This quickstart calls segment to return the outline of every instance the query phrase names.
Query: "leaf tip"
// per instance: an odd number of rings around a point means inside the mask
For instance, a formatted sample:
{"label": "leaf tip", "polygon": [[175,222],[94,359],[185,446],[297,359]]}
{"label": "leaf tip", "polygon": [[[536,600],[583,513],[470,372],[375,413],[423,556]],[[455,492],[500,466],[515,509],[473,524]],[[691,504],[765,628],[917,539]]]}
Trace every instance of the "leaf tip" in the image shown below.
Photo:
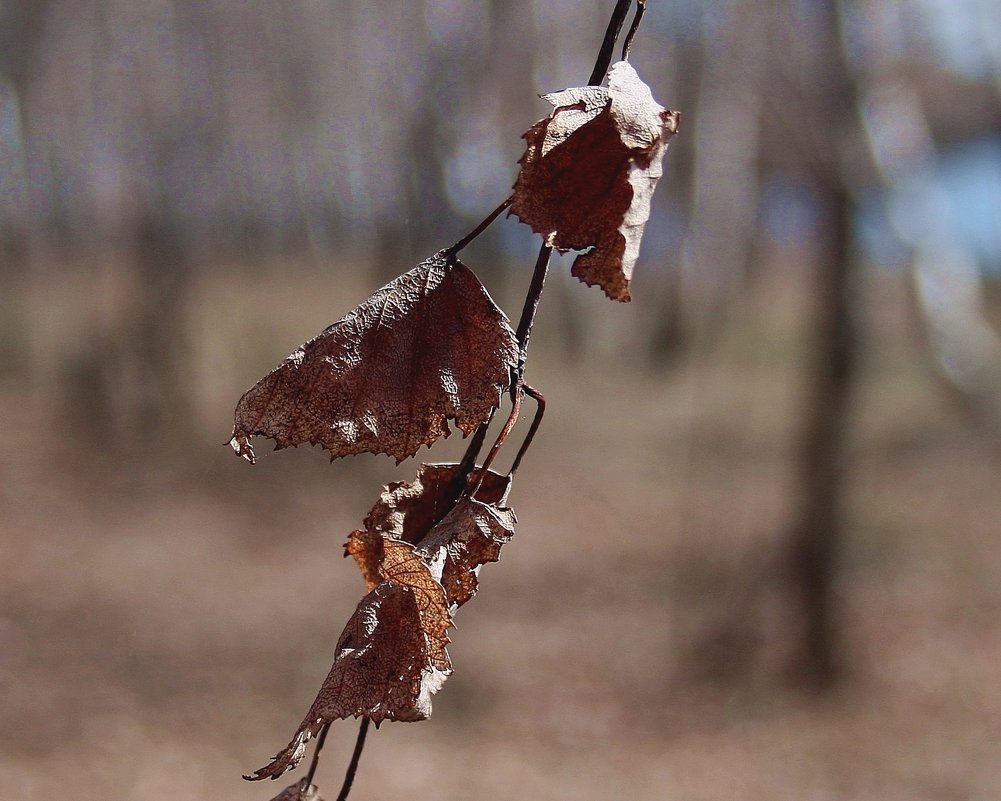
{"label": "leaf tip", "polygon": [[235,427],[228,444],[234,451],[236,455],[246,460],[252,464],[256,464],[256,457],[252,446],[246,433],[238,431]]}

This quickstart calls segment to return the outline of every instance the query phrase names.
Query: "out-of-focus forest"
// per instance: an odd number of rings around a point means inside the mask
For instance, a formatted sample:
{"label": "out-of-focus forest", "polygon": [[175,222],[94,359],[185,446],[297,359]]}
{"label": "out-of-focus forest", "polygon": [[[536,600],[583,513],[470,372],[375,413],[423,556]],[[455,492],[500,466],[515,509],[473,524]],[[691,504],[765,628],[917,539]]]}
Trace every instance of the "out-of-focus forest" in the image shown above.
{"label": "out-of-focus forest", "polygon": [[[650,799],[994,799],[1001,780],[1001,8],[995,0],[650,0],[630,60],[664,106],[683,111],[645,234],[630,304],[614,304],[569,276],[569,259],[558,259],[542,302],[526,377],[547,395],[550,410],[509,498],[521,524],[501,563],[484,568],[479,599],[460,613],[450,649],[455,669],[426,724],[388,724],[370,737],[352,797]],[[6,442],[0,456],[0,796],[21,799],[266,799],[278,790],[240,780],[286,743],[326,673],[337,636],[364,590],[340,549],[388,481],[411,479],[416,465],[366,456],[330,463],[320,450],[267,452],[253,469],[224,448],[239,395],[284,356],[401,272],[460,238],[510,193],[526,128],[550,111],[535,95],[587,82],[612,0],[411,0],[366,4],[327,0],[250,4],[219,0],[0,0],[0,417]],[[510,317],[517,318],[539,239],[510,218],[497,223],[463,254]],[[350,723],[332,728],[317,781],[332,798],[355,736]],[[417,459],[444,461],[463,453],[456,435]]]}

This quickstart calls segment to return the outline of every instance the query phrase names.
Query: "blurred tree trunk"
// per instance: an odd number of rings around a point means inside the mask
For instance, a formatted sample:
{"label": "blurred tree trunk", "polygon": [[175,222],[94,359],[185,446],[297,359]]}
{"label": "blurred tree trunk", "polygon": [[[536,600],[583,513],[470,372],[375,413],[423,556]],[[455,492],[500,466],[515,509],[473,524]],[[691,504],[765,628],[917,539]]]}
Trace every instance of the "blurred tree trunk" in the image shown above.
{"label": "blurred tree trunk", "polygon": [[[683,264],[686,248],[685,243],[691,241],[696,191],[693,166],[696,160],[700,139],[682,135],[671,141],[669,163],[665,169],[666,177],[657,190],[670,198],[672,205],[687,217],[689,232],[682,238],[676,256],[663,266],[656,298],[650,306],[652,312],[646,344],[646,364],[654,370],[663,371],[673,368],[689,344],[692,315],[687,303],[689,287]],[[667,106],[681,110],[684,116],[688,109],[696,109],[705,84],[700,78],[703,74],[708,53],[708,37],[704,37],[700,47],[682,46],[672,41],[675,52],[672,60],[686,65],[684,78],[673,76],[664,96]]]}
{"label": "blurred tree trunk", "polygon": [[131,434],[141,437],[163,435],[186,426],[186,406],[188,398],[183,380],[186,336],[184,316],[192,272],[182,232],[162,208],[142,215],[135,230],[135,262],[141,283],[141,290],[130,336],[130,354],[138,384],[133,402]]}
{"label": "blurred tree trunk", "polygon": [[[147,146],[145,182],[138,184],[136,200],[118,222],[127,257],[125,268],[133,273],[135,290],[124,313],[112,330],[91,338],[75,352],[66,365],[67,399],[74,428],[112,447],[164,440],[183,431],[189,422],[189,385],[184,379],[187,356],[186,312],[193,275],[192,258],[193,231],[190,223],[186,226],[172,188],[185,185],[187,165],[186,159],[222,137],[213,127],[219,117],[211,117],[212,122],[201,119],[197,106],[177,101],[197,91],[183,86],[183,77],[175,77],[173,86],[154,70],[136,70],[141,102],[138,112],[142,142]],[[179,3],[174,24],[190,37],[207,26],[194,11]],[[111,13],[97,15],[95,23],[106,40],[115,20]],[[139,43],[166,33],[151,26],[136,30]],[[95,63],[100,63],[101,53],[94,51]]]}
{"label": "blurred tree trunk", "polygon": [[0,73],[13,82],[19,89],[23,87],[31,71],[35,46],[43,30],[51,0],[5,0],[0,6]]}
{"label": "blurred tree trunk", "polygon": [[469,80],[469,72],[454,70],[455,63],[464,63],[468,45],[456,52],[432,46],[431,33],[428,29],[426,0],[413,3],[414,25],[408,35],[414,39],[414,49],[423,63],[419,65],[421,91],[415,91],[413,97],[421,97],[422,102],[415,103],[408,119],[404,145],[399,156],[406,177],[403,183],[404,196],[399,203],[400,215],[396,219],[380,221],[379,249],[374,266],[376,282],[382,284],[398,275],[401,267],[415,263],[441,247],[439,240],[443,222],[451,217],[443,167],[445,158],[453,146],[452,118],[445,111],[455,112]]}
{"label": "blurred tree trunk", "polygon": [[854,206],[846,187],[835,183],[824,186],[822,239],[817,257],[815,281],[815,337],[809,369],[806,412],[799,459],[800,503],[791,537],[791,576],[802,616],[799,662],[804,680],[820,690],[835,682],[841,670],[835,584],[839,545],[842,535],[842,508],[845,466],[845,443],[858,356],[858,337],[855,326],[852,293],[854,281],[852,229]]}
{"label": "blurred tree trunk", "polygon": [[791,534],[790,576],[795,600],[802,614],[796,667],[806,683],[818,691],[834,685],[843,671],[836,591],[837,567],[843,533],[843,505],[847,430],[858,361],[859,337],[856,329],[853,291],[856,283],[853,238],[854,199],[843,156],[860,137],[856,91],[841,42],[840,3],[827,0],[814,52],[816,84],[810,90],[806,108],[800,108],[814,128],[805,152],[807,169],[820,201],[814,282],[814,338],[809,366],[804,425],[799,456],[799,506]]}

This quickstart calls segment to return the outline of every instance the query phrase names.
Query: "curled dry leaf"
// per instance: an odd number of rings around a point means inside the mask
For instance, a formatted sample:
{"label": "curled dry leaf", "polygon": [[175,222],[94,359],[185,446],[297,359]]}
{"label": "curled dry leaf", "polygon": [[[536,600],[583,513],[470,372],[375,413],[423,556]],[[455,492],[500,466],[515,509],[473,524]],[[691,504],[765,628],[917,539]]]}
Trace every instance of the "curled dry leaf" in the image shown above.
{"label": "curled dry leaf", "polygon": [[587,250],[575,259],[571,273],[587,284],[600,286],[610,299],[629,301],[629,284],[655,187],[662,173],[662,159],[669,139],[677,132],[681,114],[661,107],[627,61],[611,66],[607,89],[596,86],[574,88],[544,96],[555,108],[551,116],[533,126],[522,137],[528,142],[514,190],[511,211],[559,250]]}
{"label": "curled dry leaf", "polygon": [[[512,510],[500,507],[510,486],[509,477],[488,471],[474,500],[464,495],[456,503],[454,483],[458,468],[457,464],[424,464],[419,469],[415,481],[390,483],[365,520],[365,530],[352,532],[345,551],[356,559],[369,590],[383,558],[384,542],[397,539],[416,545],[418,553],[443,585],[453,610],[467,601],[475,593],[478,569],[482,564],[497,560],[501,546],[513,535],[516,519]],[[480,478],[478,470],[469,477],[467,484],[471,486]]]}
{"label": "curled dry leaf", "polygon": [[[246,778],[253,780],[277,777],[299,764],[308,742],[328,721],[355,716],[367,716],[377,723],[386,720],[422,720],[430,715],[430,696],[440,688],[448,673],[435,666],[447,663],[447,656],[441,643],[432,644],[423,631],[419,602],[423,596],[406,586],[388,580],[380,583],[362,600],[343,631],[335,649],[334,663],[317,696],[289,745],[275,756],[273,761]],[[443,606],[434,617],[448,614]]]}
{"label": "curled dry leaf", "polygon": [[[454,486],[459,465],[453,463],[420,465],[414,482],[393,482],[386,487],[363,522],[367,531],[393,537],[417,545],[436,522],[442,519],[451,509],[463,488]],[[488,504],[502,503],[510,485],[509,477],[488,470],[476,495],[477,499]],[[478,468],[467,478],[466,485],[471,486],[480,478]]]}
{"label": "curled dry leaf", "polygon": [[[413,596],[419,613],[420,629],[426,642],[426,655],[431,667],[446,675],[452,670],[446,649],[448,641],[447,631],[452,625],[444,590],[420,555],[415,552],[414,546],[398,540],[386,539],[384,543],[384,558],[379,571],[385,581],[407,589]],[[404,710],[405,719],[411,719],[410,710]],[[428,715],[422,714],[417,719],[422,719]],[[430,715],[430,703],[427,708]]]}
{"label": "curled dry leaf", "polygon": [[516,519],[513,510],[501,508],[464,497],[441,522],[433,528],[416,549],[419,556],[431,565],[445,593],[448,605],[453,611],[471,599],[478,589],[478,569],[485,563],[498,561],[501,548],[513,536]]}
{"label": "curled dry leaf", "polygon": [[237,405],[231,445],[240,456],[255,461],[250,436],[259,435],[273,438],[277,449],[306,443],[323,445],[333,458],[365,452],[386,453],[401,461],[448,433],[451,419],[466,436],[487,418],[510,383],[511,370],[517,365],[518,345],[505,315],[495,304],[472,271],[444,250],[374,293],[367,301],[291,354],[286,360],[246,392]]}
{"label": "curled dry leaf", "polygon": [[366,530],[353,532],[345,548],[358,562],[369,590],[350,619],[335,648],[334,663],[317,696],[289,745],[249,779],[276,778],[300,762],[309,740],[333,719],[366,716],[377,724],[384,720],[421,721],[431,715],[431,696],[439,690],[452,670],[446,647],[452,612],[476,593],[478,570],[483,563],[498,560],[501,546],[512,537],[516,520],[512,510],[500,506],[509,486],[509,478],[488,471],[476,499],[450,497],[459,465],[422,465],[414,482],[391,484],[366,518]]}

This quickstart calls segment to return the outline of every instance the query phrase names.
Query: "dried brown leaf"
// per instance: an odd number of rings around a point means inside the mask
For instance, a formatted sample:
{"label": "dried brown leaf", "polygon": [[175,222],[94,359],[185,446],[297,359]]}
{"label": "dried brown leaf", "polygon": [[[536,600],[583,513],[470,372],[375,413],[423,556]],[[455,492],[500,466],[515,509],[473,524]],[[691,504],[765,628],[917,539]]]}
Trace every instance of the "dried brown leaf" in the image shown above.
{"label": "dried brown leaf", "polygon": [[373,294],[368,300],[305,344],[243,395],[237,406],[231,444],[238,454],[254,462],[251,435],[272,437],[277,449],[306,443],[323,445],[333,458],[365,452],[389,454],[399,462],[448,433],[451,419],[466,436],[485,420],[510,382],[511,369],[517,364],[518,346],[507,319],[473,273],[455,257],[442,251]]}
{"label": "dried brown leaf", "polygon": [[[388,485],[363,522],[367,530],[391,536],[417,545],[436,522],[442,519],[454,503],[455,498],[449,496],[459,465],[452,463],[442,464],[421,464],[413,482],[395,482]],[[486,503],[497,503],[501,501],[510,484],[509,478],[488,470],[476,497]],[[467,483],[472,483],[479,479],[479,470],[472,473]]]}
{"label": "dried brown leaf", "polygon": [[384,536],[369,530],[357,530],[352,532],[344,546],[346,555],[350,555],[354,558],[360,569],[366,585],[366,591],[371,591],[382,579],[380,568],[385,557]]}
{"label": "dried brown leaf", "polygon": [[427,658],[431,666],[447,674],[452,669],[446,650],[448,640],[447,631],[452,625],[444,590],[429,567],[415,551],[414,546],[398,540],[386,539],[384,543],[384,559],[379,570],[384,579],[404,587],[413,593],[420,616],[420,626],[427,644]]}
{"label": "dried brown leaf", "polygon": [[336,646],[334,663],[309,711],[288,746],[276,755],[273,761],[247,778],[254,780],[277,777],[296,766],[303,756],[308,742],[328,722],[341,718],[365,716],[377,724],[385,720],[413,721],[426,719],[431,713],[430,696],[440,688],[449,672],[434,665],[448,659],[443,647],[437,655],[438,644],[432,644],[423,632],[419,604],[419,594],[409,587],[386,579],[365,596],[348,622]]}
{"label": "dried brown leaf", "polygon": [[629,286],[655,186],[662,173],[662,160],[669,138],[677,132],[680,114],[661,107],[627,61],[611,66],[608,89],[592,86],[568,89],[543,97],[554,106],[553,114],[524,133],[527,146],[515,186],[511,211],[559,250],[587,250],[576,257],[571,272],[587,284],[600,286],[610,299],[629,301]]}
{"label": "dried brown leaf", "polygon": [[[498,559],[501,546],[513,536],[515,520],[514,511],[500,506],[509,488],[510,478],[488,471],[475,500],[463,495],[456,500],[453,493],[458,464],[426,465],[420,467],[415,481],[390,484],[365,520],[366,529],[353,532],[345,548],[358,562],[369,590],[346,626],[336,646],[333,666],[290,744],[250,779],[276,778],[300,762],[309,740],[331,720],[363,715],[378,724],[384,720],[413,721],[426,719],[431,713],[431,699],[451,673],[447,633],[452,624],[451,612],[476,594],[479,566]],[[479,480],[475,472],[468,482]]]}
{"label": "dried brown leaf", "polygon": [[441,522],[433,528],[417,548],[417,554],[432,567],[432,571],[438,576],[437,565],[441,565],[439,581],[444,590],[448,605],[453,611],[470,600],[477,591],[479,569],[483,564],[498,561],[501,547],[513,537],[516,518],[513,510],[463,497]]}
{"label": "dried brown leaf", "polygon": [[[466,602],[475,592],[477,584],[476,572],[481,564],[498,559],[500,546],[513,535],[515,520],[514,511],[499,507],[510,485],[509,477],[488,471],[474,501],[465,496],[456,503],[453,491],[458,464],[422,464],[413,482],[396,482],[388,486],[365,520],[365,531],[353,531],[345,548],[357,561],[370,590],[374,577],[379,577],[384,543],[396,539],[417,545],[417,551],[444,587],[450,607],[454,609]],[[478,470],[470,476],[468,483],[473,485],[479,478]]]}

